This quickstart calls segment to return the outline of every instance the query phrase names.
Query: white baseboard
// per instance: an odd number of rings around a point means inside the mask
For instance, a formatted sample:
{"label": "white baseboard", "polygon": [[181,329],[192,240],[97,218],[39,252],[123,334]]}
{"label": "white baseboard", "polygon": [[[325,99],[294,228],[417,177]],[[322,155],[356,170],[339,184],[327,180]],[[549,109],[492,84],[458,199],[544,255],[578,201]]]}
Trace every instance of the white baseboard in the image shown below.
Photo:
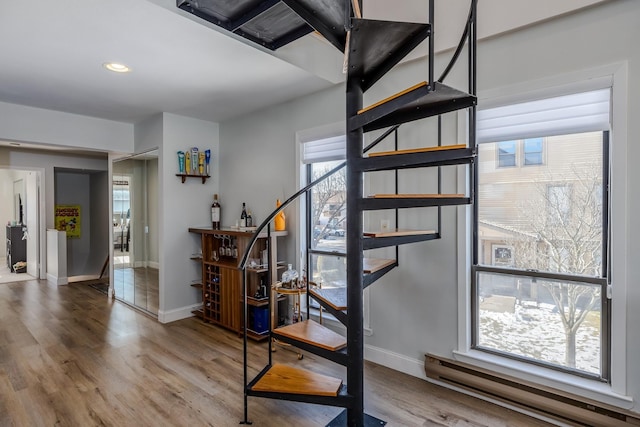
{"label": "white baseboard", "polygon": [[60,277],[54,276],[48,273],[47,273],[46,277],[48,281],[56,285],[67,285],[68,283],[68,278],[66,277]]}
{"label": "white baseboard", "polygon": [[95,274],[96,275],[82,275],[72,276],[67,278],[69,283],[71,283],[83,281],[95,280],[99,279],[99,275]]}
{"label": "white baseboard", "polygon": [[380,348],[369,345],[365,345],[364,352],[365,360],[367,360],[400,372],[422,379],[427,379],[424,369],[424,360],[413,359],[404,355]]}
{"label": "white baseboard", "polygon": [[154,269],[159,269],[159,262],[148,261],[147,264],[148,267]]}
{"label": "white baseboard", "polygon": [[194,316],[192,311],[197,309],[202,308],[202,303],[198,303],[200,304],[196,304],[167,311],[159,310],[158,315],[158,321],[161,323],[169,323],[175,321],[180,320]]}

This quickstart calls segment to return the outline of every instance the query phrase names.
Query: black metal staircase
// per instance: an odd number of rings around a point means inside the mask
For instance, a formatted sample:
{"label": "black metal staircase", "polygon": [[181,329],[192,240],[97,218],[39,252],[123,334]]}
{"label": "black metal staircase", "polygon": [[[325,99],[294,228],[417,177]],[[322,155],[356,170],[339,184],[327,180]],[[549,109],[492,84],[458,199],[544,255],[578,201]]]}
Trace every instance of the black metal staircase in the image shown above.
{"label": "black metal staircase", "polygon": [[[245,416],[242,423],[249,423],[247,411],[247,396],[253,396],[321,404],[346,408],[329,426],[359,426],[382,425],[386,423],[364,413],[364,376],[363,290],[398,265],[396,250],[396,260],[374,260],[363,256],[367,250],[427,241],[440,238],[440,207],[470,204],[472,194],[442,194],[438,172],[438,192],[430,194],[381,194],[365,197],[363,193],[364,175],[369,172],[396,170],[397,189],[397,170],[412,168],[440,168],[444,166],[469,165],[470,185],[474,179],[475,143],[475,20],[476,0],[471,0],[469,18],[459,46],[443,76],[447,74],[462,51],[462,45],[468,45],[469,88],[466,93],[434,80],[433,22],[421,24],[352,18],[352,3],[347,0],[282,0],[291,10],[340,49],[346,45],[348,57],[346,90],[347,130],[346,162],[296,193],[271,214],[258,228],[256,236],[265,229],[270,233],[270,224],[277,213],[338,169],[346,166],[347,186],[347,292],[324,289],[308,289],[308,294],[347,328],[346,339],[310,319],[272,330],[271,336],[346,367],[347,371],[346,386],[342,380],[295,368],[273,363],[270,340],[267,366],[252,380],[248,379],[245,336]],[[408,150],[398,150],[396,137],[396,151],[364,154],[383,139],[395,133],[399,124],[431,117],[437,118],[439,131],[441,126],[441,114],[468,108],[469,120],[469,143],[465,145],[442,145],[440,130],[437,145],[425,143],[428,147]],[[371,87],[425,39],[429,39],[428,80],[363,109],[363,93]],[[363,212],[373,210],[406,209],[432,206],[438,209],[438,230],[405,230],[387,233],[363,233]],[[363,149],[364,133],[392,126],[373,143]],[[240,265],[244,270],[252,242],[248,246]],[[434,17],[434,0],[429,0],[429,16]],[[247,325],[246,295],[245,291],[245,325]]]}

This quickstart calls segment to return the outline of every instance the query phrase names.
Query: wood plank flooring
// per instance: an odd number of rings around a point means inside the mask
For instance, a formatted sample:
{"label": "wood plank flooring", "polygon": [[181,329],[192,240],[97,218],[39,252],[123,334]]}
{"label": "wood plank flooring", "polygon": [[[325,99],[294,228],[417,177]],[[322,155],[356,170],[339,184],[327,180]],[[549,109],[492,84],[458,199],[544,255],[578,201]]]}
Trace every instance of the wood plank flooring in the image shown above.
{"label": "wood plank flooring", "polygon": [[[95,289],[77,284],[57,287],[44,281],[32,281],[0,284],[0,426],[192,426],[237,426],[243,415],[242,372],[242,342],[235,334],[191,318],[165,325],[118,302],[110,301]],[[367,362],[365,372],[367,413],[388,421],[390,426],[543,426],[547,424],[522,415]],[[249,398],[249,415],[255,426],[324,426],[341,411],[337,408],[255,398]],[[278,350],[274,356],[276,361],[344,378],[342,368],[306,354],[300,362],[294,353]],[[249,342],[251,375],[258,373],[266,359],[266,344]]]}

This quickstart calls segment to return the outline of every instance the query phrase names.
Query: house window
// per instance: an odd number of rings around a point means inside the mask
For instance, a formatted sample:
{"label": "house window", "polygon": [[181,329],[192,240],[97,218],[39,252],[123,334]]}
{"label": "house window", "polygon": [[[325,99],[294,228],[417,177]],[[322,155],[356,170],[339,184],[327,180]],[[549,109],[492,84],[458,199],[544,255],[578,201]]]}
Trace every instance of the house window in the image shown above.
{"label": "house window", "polygon": [[[474,258],[472,273],[472,347],[478,350],[525,361],[583,376],[607,380],[610,372],[610,327],[606,287],[608,283],[608,215],[602,215],[609,205],[607,200],[609,135],[609,89],[526,103],[502,109],[505,114],[518,110],[518,134],[513,132],[509,117],[504,117],[503,132],[495,127],[496,111],[486,110],[493,120],[491,134],[483,133],[483,111],[478,111],[478,176],[474,202],[477,206]],[[507,174],[491,166],[496,151],[507,154],[502,148],[516,145],[513,141],[522,142],[523,165],[539,165],[535,168],[517,168]],[[563,127],[557,120],[541,121],[540,117],[575,117]],[[553,111],[553,114],[536,114],[542,110]],[[585,110],[590,112],[587,118],[580,116]],[[544,136],[528,139],[531,134]]]}
{"label": "house window", "polygon": [[[307,260],[310,280],[321,285],[325,288],[346,287],[346,170],[343,168],[311,188],[307,194],[307,203],[306,219],[303,226],[303,231],[307,237]],[[335,137],[307,142],[303,146],[303,162],[305,163],[306,183],[307,185],[341,165],[345,158],[345,139],[343,135]]]}
{"label": "house window", "polygon": [[530,139],[526,139],[523,141],[524,165],[541,165],[543,162],[543,138],[532,138]]}
{"label": "house window", "polygon": [[509,167],[516,166],[516,141],[504,141],[497,144],[498,160],[498,167]]}

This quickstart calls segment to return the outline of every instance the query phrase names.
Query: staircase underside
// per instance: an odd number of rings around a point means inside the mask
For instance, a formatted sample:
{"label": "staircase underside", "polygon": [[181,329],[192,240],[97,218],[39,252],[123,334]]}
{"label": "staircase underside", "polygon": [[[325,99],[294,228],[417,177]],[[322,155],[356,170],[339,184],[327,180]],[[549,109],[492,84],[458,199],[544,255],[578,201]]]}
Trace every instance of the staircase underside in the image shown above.
{"label": "staircase underside", "polygon": [[176,0],[179,8],[253,42],[272,50],[275,50],[304,36],[315,30],[340,50],[344,50],[346,35],[344,27],[344,2],[339,0]]}

